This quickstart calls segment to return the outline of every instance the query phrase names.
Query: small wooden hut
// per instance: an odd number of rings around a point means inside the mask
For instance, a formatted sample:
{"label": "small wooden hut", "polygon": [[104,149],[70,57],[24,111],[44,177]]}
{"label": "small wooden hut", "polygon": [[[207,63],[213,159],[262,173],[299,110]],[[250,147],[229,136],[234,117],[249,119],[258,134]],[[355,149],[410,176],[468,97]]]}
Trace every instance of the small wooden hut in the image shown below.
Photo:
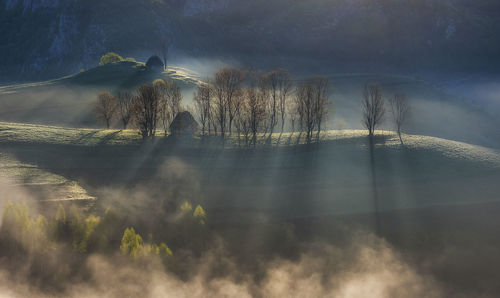
{"label": "small wooden hut", "polygon": [[172,136],[177,137],[188,136],[192,136],[198,129],[198,124],[192,115],[188,111],[184,111],[178,113],[170,125],[170,129]]}

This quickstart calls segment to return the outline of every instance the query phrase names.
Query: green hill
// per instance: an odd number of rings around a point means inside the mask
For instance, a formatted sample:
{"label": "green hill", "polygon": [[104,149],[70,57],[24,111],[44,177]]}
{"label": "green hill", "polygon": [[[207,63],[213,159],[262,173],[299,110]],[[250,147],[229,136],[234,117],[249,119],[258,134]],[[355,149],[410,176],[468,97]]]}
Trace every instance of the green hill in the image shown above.
{"label": "green hill", "polygon": [[137,87],[142,84],[149,83],[159,78],[163,78],[173,80],[183,88],[193,88],[199,81],[192,72],[187,72],[180,68],[171,68],[164,72],[152,71],[147,70],[144,63],[121,61],[123,62],[105,64],[105,65],[93,68],[75,75],[66,78],[61,82],[68,84],[72,84],[82,86],[113,86],[118,89],[119,88],[132,89]]}
{"label": "green hill", "polygon": [[233,0],[229,1],[177,0],[152,1],[138,0],[119,1],[115,0],[33,1],[8,0],[0,4],[0,35],[3,41],[0,45],[0,79],[29,79],[52,78],[96,65],[101,55],[109,51],[116,51],[130,57],[145,59],[157,50],[158,40],[167,36],[171,38],[176,51],[190,56],[216,58],[231,57],[259,67],[295,67],[312,70],[332,68],[342,71],[353,69],[366,70],[385,69],[415,71],[496,69],[499,63],[497,55],[500,43],[492,37],[497,33],[499,5],[497,1],[487,0],[474,1],[452,0],[406,1],[404,6],[396,0],[372,1],[363,0],[357,1],[334,0],[292,1],[288,0],[254,1]]}
{"label": "green hill", "polygon": [[[331,84],[331,107],[327,125],[329,129],[361,129],[361,107],[362,89],[365,83],[377,82],[381,85],[383,96],[387,100],[396,93],[403,93],[407,95],[412,105],[412,115],[405,130],[412,134],[435,136],[495,148],[500,148],[499,120],[495,118],[493,113],[470,101],[473,97],[465,99],[448,93],[437,85],[415,77],[390,74],[371,73],[334,73],[329,76]],[[0,87],[0,121],[42,124],[77,127],[98,127],[97,123],[91,109],[91,105],[98,93],[105,91],[115,92],[121,89],[135,89],[138,85],[152,81],[158,78],[165,78],[175,81],[181,88],[184,106],[192,105],[192,98],[195,86],[206,76],[191,69],[170,66],[165,72],[150,72],[145,69],[143,63],[125,61],[105,65],[55,80],[5,86]],[[381,129],[392,130],[393,128],[389,110]],[[296,76],[297,81],[304,77]]]}
{"label": "green hill", "polygon": [[34,123],[53,124],[69,126],[96,126],[97,124],[91,109],[91,104],[96,98],[99,93],[105,91],[116,92],[123,89],[133,90],[142,84],[152,82],[156,79],[162,78],[175,81],[181,88],[185,94],[191,95],[193,90],[199,82],[199,75],[192,71],[177,67],[171,67],[162,72],[147,71],[143,63],[123,61],[100,66],[72,75],[49,81],[37,82],[4,86],[0,86],[0,120],[26,123]]}
{"label": "green hill", "polygon": [[377,210],[410,209],[438,205],[472,204],[498,200],[500,171],[500,153],[496,150],[449,140],[417,135],[403,135],[404,147],[393,132],[380,131],[372,151],[365,131],[347,130],[325,132],[320,146],[303,146],[286,140],[290,135],[283,136],[281,145],[253,151],[238,149],[236,142],[227,142],[225,150],[196,141],[189,145],[178,146],[167,139],[159,138],[154,146],[142,146],[136,131],[74,129],[54,127],[0,123],[0,136],[1,152],[23,163],[42,167],[45,171],[83,183],[90,193],[103,200],[102,204],[124,204],[108,197],[102,190],[111,187],[148,187],[142,190],[151,197],[160,199],[173,191],[177,200],[188,199],[203,203],[215,221],[259,221],[267,218],[284,219],[337,214],[373,212],[375,202]]}

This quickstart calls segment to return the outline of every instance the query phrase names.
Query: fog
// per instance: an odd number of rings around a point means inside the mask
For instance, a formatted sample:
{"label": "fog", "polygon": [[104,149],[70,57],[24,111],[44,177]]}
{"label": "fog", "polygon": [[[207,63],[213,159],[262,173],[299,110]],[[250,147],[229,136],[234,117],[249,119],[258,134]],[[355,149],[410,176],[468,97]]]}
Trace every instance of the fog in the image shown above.
{"label": "fog", "polygon": [[[214,256],[214,252],[207,252],[205,256],[198,260],[196,268],[191,272],[189,280],[182,280],[175,276],[164,271],[159,264],[153,262],[140,267],[114,262],[112,258],[94,255],[88,257],[84,268],[90,273],[89,282],[78,282],[65,285],[60,296],[69,297],[211,297],[356,297],[364,296],[377,297],[441,297],[442,292],[437,283],[430,278],[419,274],[406,263],[382,240],[365,237],[370,240],[356,240],[352,247],[344,251],[332,246],[318,245],[309,252],[303,253],[297,261],[282,260],[278,259],[262,265],[263,275],[262,279],[257,281],[245,272],[241,272],[237,265],[231,263],[231,259],[226,256]],[[2,297],[47,297],[52,295],[45,295],[21,276],[12,279],[12,272],[1,271],[0,286]],[[211,277],[211,273],[219,262],[225,262],[228,270],[220,277]],[[363,242],[368,241],[369,245]]]}
{"label": "fog", "polygon": [[[67,210],[74,202],[85,216],[94,215],[104,219],[108,210],[115,212],[107,248],[82,252],[66,239],[54,241],[44,253],[36,252],[21,235],[13,241],[21,246],[14,256],[0,256],[0,297],[343,297],[496,297],[500,290],[496,284],[498,229],[494,219],[500,210],[498,202],[498,149],[500,145],[497,93],[499,87],[494,77],[484,76],[471,80],[445,80],[431,76],[336,73],[312,70],[293,73],[295,83],[311,75],[326,75],[331,83],[331,106],[326,129],[335,129],[338,138],[317,147],[238,149],[208,145],[198,148],[164,139],[142,145],[112,146],[104,143],[89,147],[59,144],[0,143],[2,152],[9,152],[21,162],[32,164],[76,181],[97,198],[97,202],[60,201]],[[113,84],[89,88],[70,84],[48,83],[40,86],[12,87],[0,90],[0,120],[78,127],[99,127],[90,106],[99,92],[117,90]],[[372,145],[363,134],[351,129],[361,129],[361,100],[363,84],[380,82],[385,101],[399,91],[408,95],[412,109],[411,118],[403,129],[405,133],[436,137],[494,148],[490,149],[454,142],[408,135],[401,146],[390,131],[381,133]],[[2,210],[8,201],[27,204],[33,223],[42,214],[52,226],[58,207],[42,200],[52,198],[49,191],[44,198],[33,196],[22,184],[0,179],[0,206]],[[119,251],[124,229],[132,227],[147,241],[165,242],[174,253],[168,264],[157,254],[134,261]],[[231,66],[253,70],[252,66],[234,60],[200,59],[178,55],[172,62],[172,66],[198,80],[206,80],[222,67]],[[185,222],[181,207],[186,201],[195,209],[199,204],[207,213],[207,224],[193,232]],[[183,86],[183,106],[192,108],[193,86]],[[381,129],[394,130],[388,110]],[[0,252],[11,244],[2,242]]]}
{"label": "fog", "polygon": [[[375,169],[370,170],[370,157],[365,138],[354,138],[324,146],[311,152],[306,146],[295,150],[218,151],[207,148],[195,149],[159,143],[139,148],[96,146],[90,156],[87,148],[56,146],[17,145],[11,148],[13,156],[21,161],[40,165],[58,174],[76,179],[98,198],[97,203],[84,211],[104,218],[103,211],[111,207],[117,213],[118,233],[110,238],[112,251],[79,253],[64,241],[56,242],[58,247],[45,253],[41,264],[37,253],[0,258],[0,295],[7,297],[134,297],[235,297],[467,297],[479,294],[493,298],[497,292],[492,272],[499,260],[494,248],[498,244],[495,225],[491,218],[499,210],[497,205],[479,204],[477,198],[494,199],[497,193],[498,173],[494,165],[484,168],[480,162],[445,157],[441,151],[385,149],[375,151]],[[165,267],[158,256],[133,261],[119,252],[121,235],[126,227],[134,227],[145,239],[151,233],[156,241],[165,241],[173,252],[173,264]],[[202,234],[205,244],[199,248],[189,242],[197,240],[200,234],[184,234],[178,207],[184,200],[207,209],[207,227]],[[0,188],[2,201],[28,201],[33,219],[40,213],[52,218],[57,210],[56,204],[37,201],[22,186],[9,184]],[[373,192],[378,192],[380,213],[373,209]],[[377,189],[372,188],[372,173],[377,174]],[[70,162],[58,159],[71,150]],[[380,226],[376,227],[374,219],[377,215]],[[9,150],[9,144],[4,144],[2,150]],[[457,233],[457,227],[468,227]],[[431,207],[438,203],[445,207]]]}
{"label": "fog", "polygon": [[[41,282],[47,279],[42,271],[37,275],[30,274],[31,258],[7,261],[0,258],[2,264],[8,263],[9,270],[0,269],[0,296],[5,297],[169,297],[361,297],[443,297],[444,292],[440,284],[431,276],[420,272],[410,263],[391,245],[383,239],[371,233],[346,227],[349,231],[349,236],[338,246],[319,241],[303,242],[296,239],[292,241],[300,246],[295,257],[265,257],[258,254],[248,257],[255,260],[251,267],[238,260],[241,256],[227,249],[225,240],[215,235],[211,245],[200,256],[178,253],[178,257],[182,259],[184,277],[165,270],[159,259],[154,258],[139,262],[131,262],[119,254],[109,255],[94,254],[86,256],[82,265],[73,273],[77,278],[68,276],[57,279],[57,289]],[[48,267],[65,268],[65,263],[71,264],[74,257],[67,248],[63,248],[63,253],[59,250],[56,256],[51,253],[45,256]],[[2,198],[31,200],[21,187],[2,187]],[[141,199],[136,193],[132,198],[124,198],[123,193],[118,193],[126,202],[140,201],[139,206],[129,205],[136,212],[144,210],[145,197]],[[129,212],[120,205],[116,209],[125,212]],[[159,214],[149,214],[149,216],[162,216]],[[175,177],[167,179],[179,179]]]}

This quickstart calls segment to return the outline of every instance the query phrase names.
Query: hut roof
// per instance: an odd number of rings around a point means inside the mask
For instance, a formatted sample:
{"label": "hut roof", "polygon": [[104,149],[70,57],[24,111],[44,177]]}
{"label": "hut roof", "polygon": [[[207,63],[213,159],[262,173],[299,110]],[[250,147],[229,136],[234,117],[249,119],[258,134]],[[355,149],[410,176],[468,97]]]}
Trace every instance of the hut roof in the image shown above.
{"label": "hut roof", "polygon": [[164,66],[164,64],[160,57],[156,56],[158,55],[153,55],[147,60],[146,65],[147,68],[154,68],[152,67],[161,68],[159,67],[163,68]]}
{"label": "hut roof", "polygon": [[172,131],[179,130],[179,129],[184,130],[188,129],[193,131],[197,129],[198,128],[198,124],[190,112],[186,111],[182,111],[184,112],[179,112],[171,123],[170,128]]}

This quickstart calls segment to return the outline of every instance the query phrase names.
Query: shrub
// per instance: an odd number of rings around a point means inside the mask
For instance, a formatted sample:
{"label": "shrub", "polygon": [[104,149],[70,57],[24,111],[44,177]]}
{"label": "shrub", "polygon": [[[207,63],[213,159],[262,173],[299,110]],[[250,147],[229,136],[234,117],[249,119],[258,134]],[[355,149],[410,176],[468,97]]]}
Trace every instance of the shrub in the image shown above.
{"label": "shrub", "polygon": [[99,64],[99,66],[102,66],[106,64],[119,62],[124,60],[124,58],[119,55],[118,54],[113,52],[109,52],[101,57]]}
{"label": "shrub", "polygon": [[199,205],[197,205],[193,214],[193,216],[198,223],[202,225],[205,225],[206,221],[206,213],[204,209]]}
{"label": "shrub", "polygon": [[32,253],[45,253],[53,246],[48,236],[49,227],[48,222],[44,216],[40,215],[35,219],[30,214],[28,206],[24,204],[15,204],[8,202],[4,207],[0,232],[1,241],[9,244],[8,246],[12,249],[23,249],[27,252]]}
{"label": "shrub", "polygon": [[72,205],[70,209],[68,220],[69,227],[72,243],[74,250],[82,253],[86,253],[88,246],[88,242],[100,222],[100,218],[93,215],[90,215],[86,218],[81,214],[75,205]]}
{"label": "shrub", "polygon": [[127,228],[124,232],[121,242],[120,249],[124,255],[128,255],[129,256],[133,259],[137,259],[143,252],[143,241],[142,237],[138,234],[136,234],[134,229],[132,228]]}
{"label": "shrub", "polygon": [[186,201],[181,205],[180,210],[181,210],[181,214],[189,214],[191,213],[193,209],[191,203]]}
{"label": "shrub", "polygon": [[124,232],[121,243],[120,249],[123,255],[129,256],[134,261],[140,258],[144,258],[154,256],[159,256],[166,266],[168,262],[173,254],[169,247],[163,242],[158,245],[153,242],[151,234],[148,238],[149,238],[148,243],[144,243],[143,238],[132,228],[127,228]]}

